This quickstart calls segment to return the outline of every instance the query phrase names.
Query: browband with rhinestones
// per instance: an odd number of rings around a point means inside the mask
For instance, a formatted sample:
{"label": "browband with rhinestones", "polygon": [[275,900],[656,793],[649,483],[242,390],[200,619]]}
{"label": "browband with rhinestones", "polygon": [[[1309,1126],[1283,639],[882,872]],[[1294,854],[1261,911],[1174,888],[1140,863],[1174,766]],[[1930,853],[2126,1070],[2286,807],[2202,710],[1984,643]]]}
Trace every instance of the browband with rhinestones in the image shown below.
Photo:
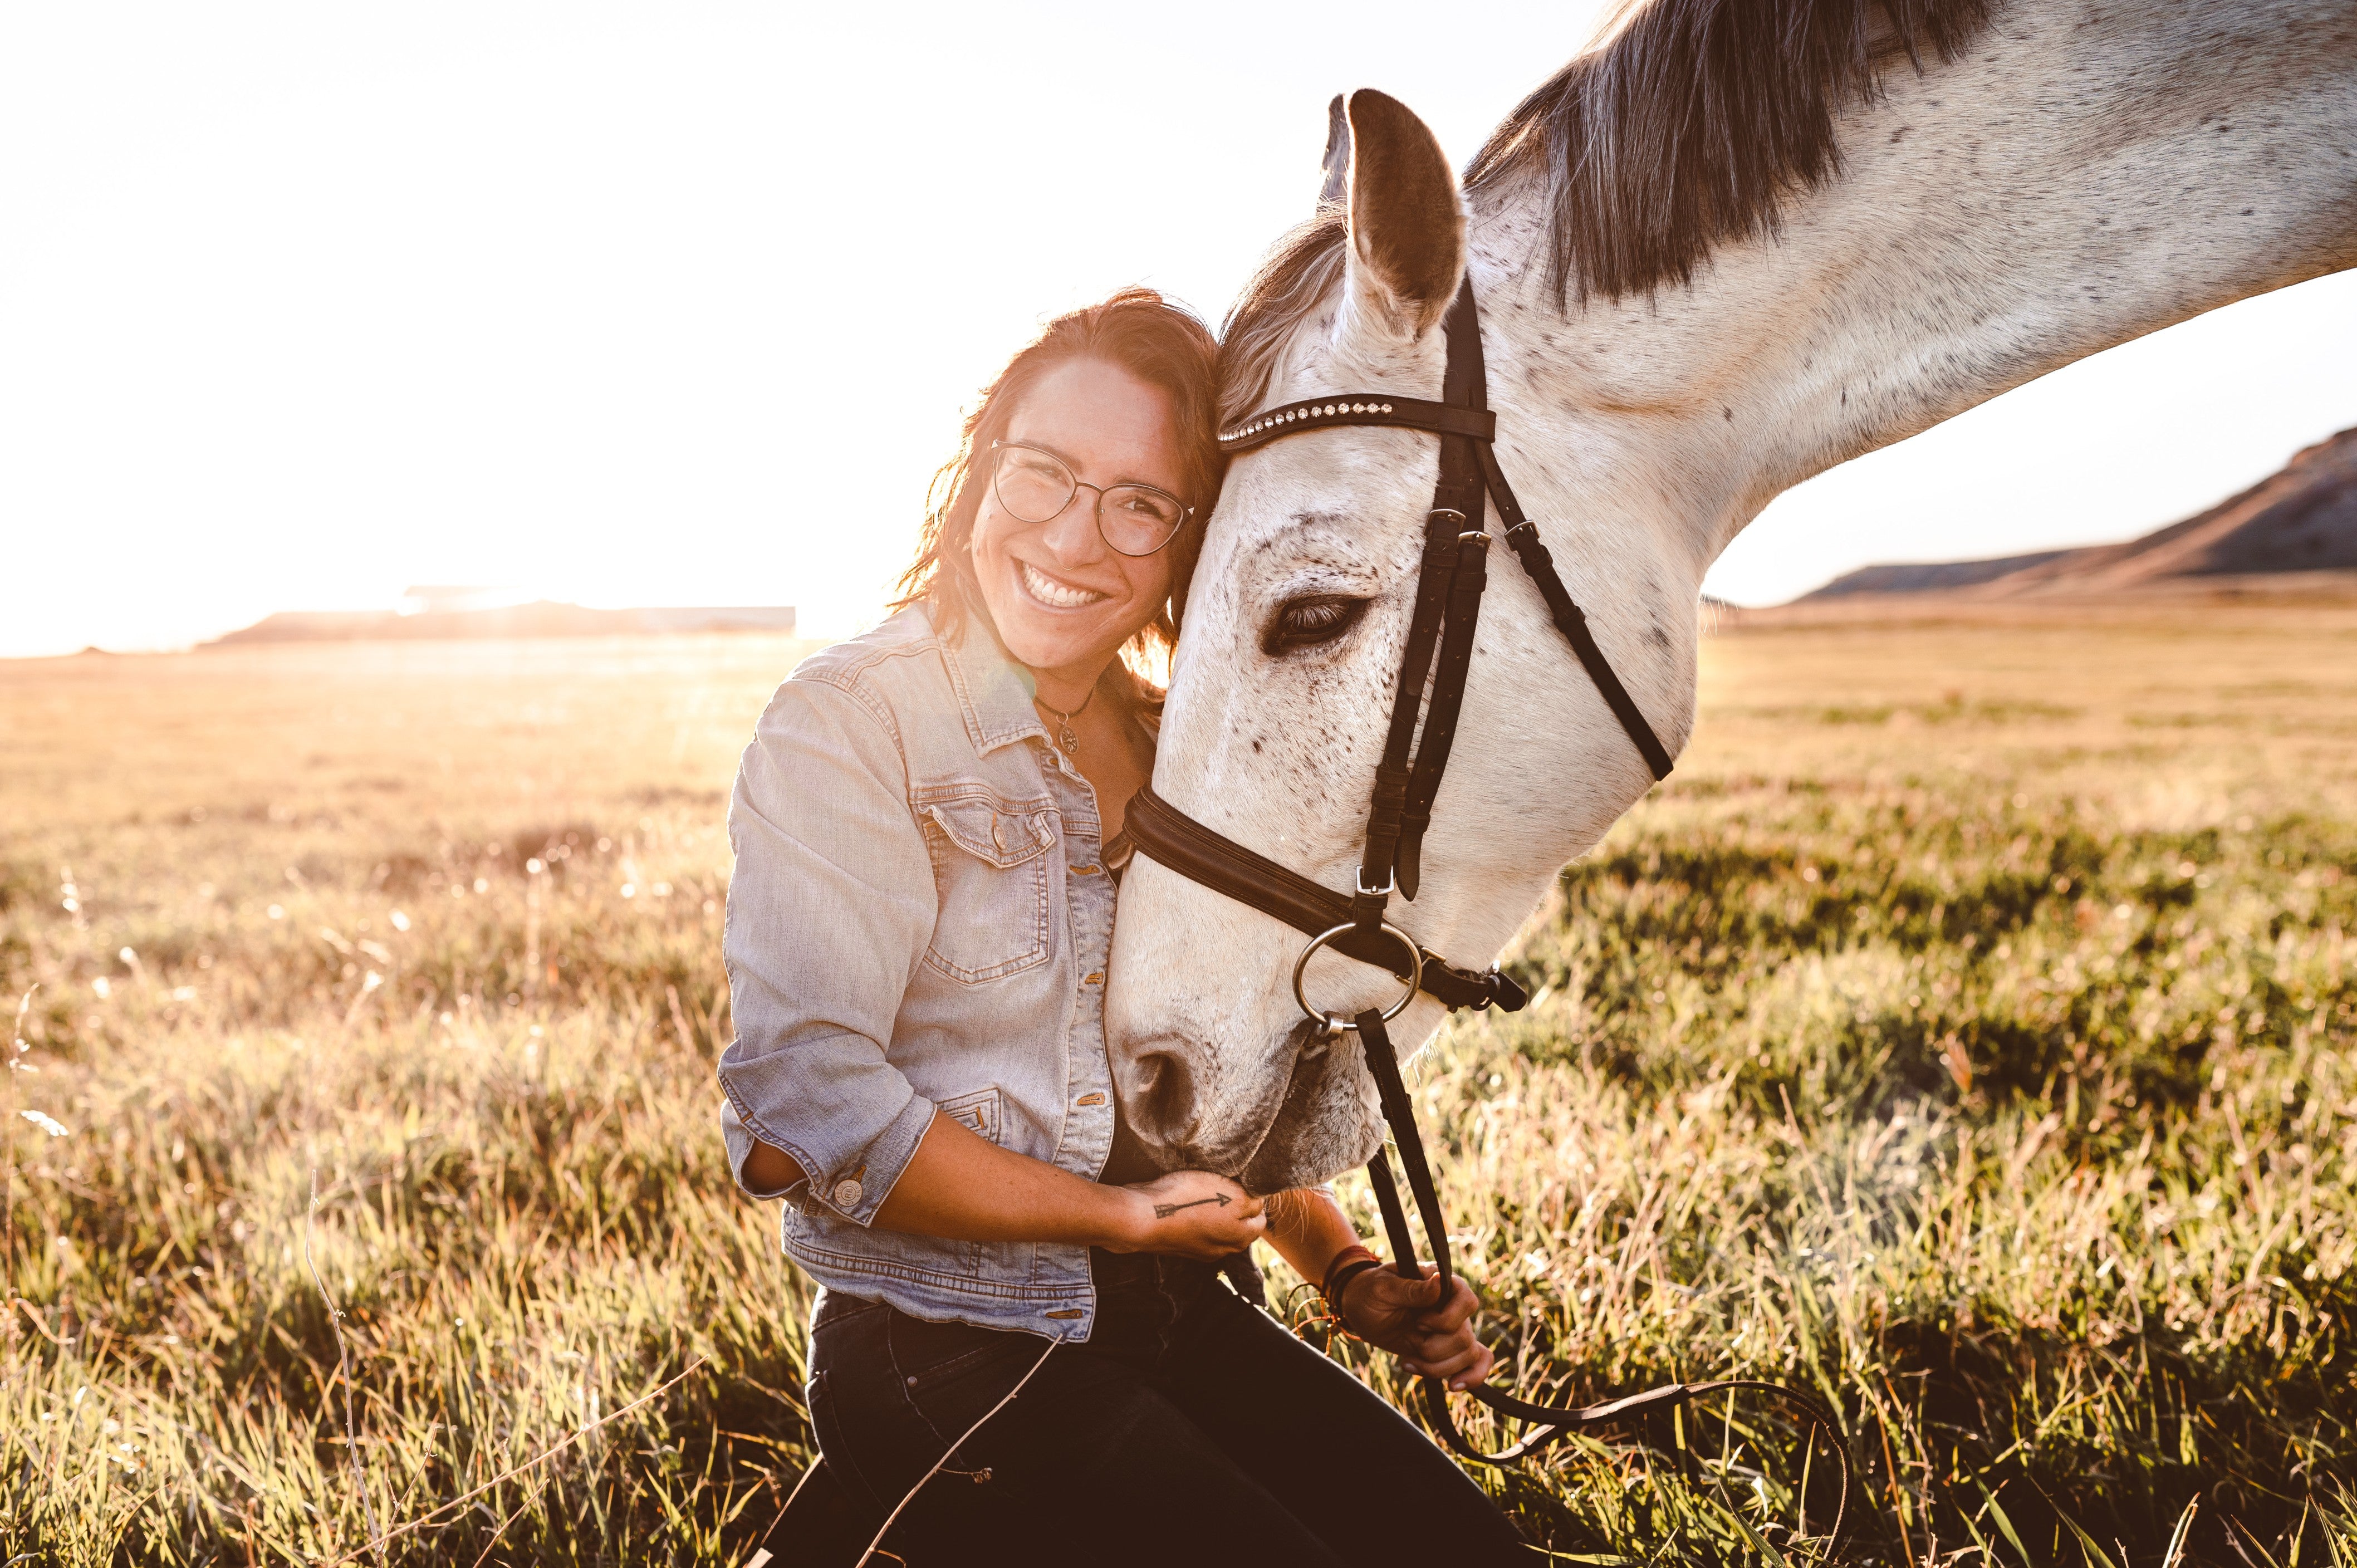
{"label": "browband with rhinestones", "polygon": [[1495,414],[1491,411],[1395,396],[1355,393],[1299,401],[1262,411],[1217,438],[1223,452],[1231,454],[1244,451],[1283,435],[1308,430],[1350,425],[1390,426],[1465,436],[1486,442],[1495,439]]}

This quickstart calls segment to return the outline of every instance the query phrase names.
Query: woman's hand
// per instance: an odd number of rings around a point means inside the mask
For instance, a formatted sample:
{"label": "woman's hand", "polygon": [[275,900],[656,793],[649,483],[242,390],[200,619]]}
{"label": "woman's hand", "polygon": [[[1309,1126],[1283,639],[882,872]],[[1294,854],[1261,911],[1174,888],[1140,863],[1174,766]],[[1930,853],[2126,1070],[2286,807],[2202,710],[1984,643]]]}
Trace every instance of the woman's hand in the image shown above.
{"label": "woman's hand", "polygon": [[1115,1251],[1169,1253],[1214,1262],[1245,1250],[1266,1230],[1263,1199],[1250,1196],[1232,1180],[1204,1171],[1181,1171],[1119,1189],[1129,1201],[1129,1221],[1118,1237],[1102,1243]]}
{"label": "woman's hand", "polygon": [[1484,1381],[1493,1363],[1492,1352],[1475,1337],[1473,1325],[1478,1301],[1470,1286],[1460,1277],[1454,1278],[1445,1301],[1433,1265],[1426,1263],[1421,1280],[1409,1281],[1389,1267],[1361,1270],[1340,1285],[1342,1301],[1332,1305],[1347,1327],[1365,1340],[1393,1353],[1417,1374],[1446,1379],[1453,1389],[1461,1390]]}

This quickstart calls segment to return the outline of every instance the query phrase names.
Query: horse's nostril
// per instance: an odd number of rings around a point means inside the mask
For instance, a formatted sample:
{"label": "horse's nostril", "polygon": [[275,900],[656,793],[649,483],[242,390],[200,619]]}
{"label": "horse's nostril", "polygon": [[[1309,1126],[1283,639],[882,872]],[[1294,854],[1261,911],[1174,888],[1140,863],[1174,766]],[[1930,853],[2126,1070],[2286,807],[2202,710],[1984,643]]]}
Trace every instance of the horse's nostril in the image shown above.
{"label": "horse's nostril", "polygon": [[1135,1121],[1134,1130],[1144,1139],[1166,1144],[1183,1143],[1196,1118],[1196,1091],[1190,1069],[1180,1057],[1166,1052],[1148,1052],[1136,1058],[1135,1069],[1137,1092],[1131,1109]]}

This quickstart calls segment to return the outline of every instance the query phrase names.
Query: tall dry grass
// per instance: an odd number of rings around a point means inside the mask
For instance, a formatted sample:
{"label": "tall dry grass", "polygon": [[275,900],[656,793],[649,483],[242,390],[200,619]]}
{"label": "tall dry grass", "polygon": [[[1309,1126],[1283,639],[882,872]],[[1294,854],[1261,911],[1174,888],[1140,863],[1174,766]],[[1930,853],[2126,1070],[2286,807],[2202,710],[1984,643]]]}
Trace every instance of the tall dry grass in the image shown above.
{"label": "tall dry grass", "polygon": [[[2357,1291],[2357,613],[2308,609],[1734,630],[1706,645],[1704,731],[1676,776],[1564,881],[1514,957],[1539,998],[1526,1014],[1456,1026],[1415,1071],[1461,1263],[1491,1301],[1491,1331],[1524,1388],[1588,1398],[1672,1377],[1770,1375],[1815,1388],[1841,1411],[1878,1517],[1862,1548],[1877,1563],[2357,1563],[2357,1412],[2348,1337]],[[0,666],[0,983],[27,1004],[7,1090],[9,1316],[0,1356],[0,1554],[63,1563],[372,1561],[433,1563],[742,1563],[810,1455],[798,1391],[805,1292],[776,1253],[772,1216],[731,1195],[714,1132],[710,1060],[729,1030],[716,949],[728,865],[720,819],[733,755],[791,646],[720,639],[476,649],[302,650]],[[1490,1482],[1533,1534],[1585,1561],[1727,1561],[1757,1552],[1670,1464],[1666,1434],[1640,1429]],[[1333,1351],[1392,1391],[1391,1368],[1345,1344]]]}

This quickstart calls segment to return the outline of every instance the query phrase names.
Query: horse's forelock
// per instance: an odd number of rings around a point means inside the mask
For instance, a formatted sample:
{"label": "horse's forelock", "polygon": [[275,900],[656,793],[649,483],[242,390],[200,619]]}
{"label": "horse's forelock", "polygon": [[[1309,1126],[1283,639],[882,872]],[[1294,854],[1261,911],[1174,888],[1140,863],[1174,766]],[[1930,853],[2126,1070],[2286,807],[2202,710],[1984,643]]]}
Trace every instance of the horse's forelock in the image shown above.
{"label": "horse's forelock", "polygon": [[1294,229],[1279,241],[1247,284],[1222,325],[1219,368],[1221,424],[1224,429],[1257,411],[1268,394],[1278,360],[1295,331],[1334,293],[1343,274],[1348,220],[1340,207],[1322,207],[1316,217]]}

